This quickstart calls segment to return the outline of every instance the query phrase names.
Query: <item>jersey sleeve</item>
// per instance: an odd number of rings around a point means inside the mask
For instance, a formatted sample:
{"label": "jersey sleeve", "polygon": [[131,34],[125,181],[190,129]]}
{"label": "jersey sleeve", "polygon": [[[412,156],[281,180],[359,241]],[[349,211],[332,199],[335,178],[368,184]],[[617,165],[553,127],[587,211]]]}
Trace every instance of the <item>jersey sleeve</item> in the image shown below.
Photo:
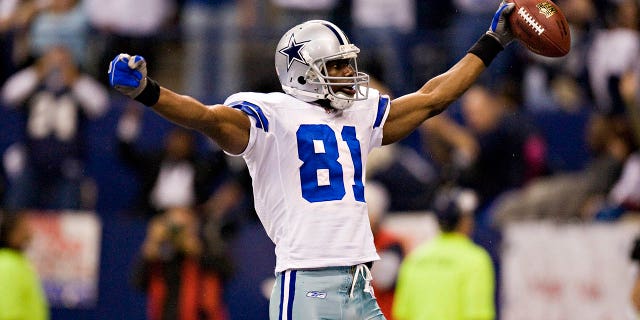
{"label": "jersey sleeve", "polygon": [[383,127],[389,113],[390,107],[390,103],[391,99],[386,95],[378,95],[378,97],[376,105],[376,109],[371,139],[371,142],[369,146],[369,153],[375,148],[379,148],[382,144],[383,132]]}
{"label": "jersey sleeve", "polygon": [[232,156],[243,156],[251,152],[256,144],[256,140],[260,140],[264,135],[269,132],[269,119],[267,115],[265,105],[256,97],[248,93],[240,93],[231,96],[225,101],[224,105],[241,111],[249,117],[251,123],[249,141],[245,150],[239,154],[228,154]]}

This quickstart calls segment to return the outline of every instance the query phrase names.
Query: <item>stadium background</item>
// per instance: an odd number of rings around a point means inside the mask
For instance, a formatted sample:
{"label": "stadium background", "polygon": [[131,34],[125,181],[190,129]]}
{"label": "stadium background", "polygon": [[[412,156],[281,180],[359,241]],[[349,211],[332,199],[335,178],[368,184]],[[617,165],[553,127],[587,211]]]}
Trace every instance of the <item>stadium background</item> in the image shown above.
{"label": "stadium background", "polygon": [[[517,226],[509,230],[515,248],[530,250],[530,256],[511,254],[512,267],[540,253],[541,269],[530,273],[509,269],[508,279],[534,279],[534,284],[505,283],[505,289],[516,296],[513,290],[539,288],[541,293],[537,298],[532,291],[533,302],[547,302],[543,305],[529,305],[523,307],[550,311],[546,314],[528,314],[533,319],[612,319],[631,318],[630,306],[627,298],[635,268],[627,258],[632,238],[638,230],[636,220],[627,220],[614,223],[579,224],[566,226],[547,224]],[[118,120],[125,109],[126,99],[115,93],[111,96],[111,107],[105,116],[89,124],[86,140],[89,155],[86,174],[94,178],[98,191],[94,212],[100,225],[97,245],[99,249],[97,281],[97,299],[94,306],[55,306],[52,311],[52,319],[144,319],[145,296],[131,288],[129,276],[133,261],[145,234],[146,223],[144,219],[126,214],[139,186],[132,173],[117,157],[115,150],[115,132]],[[234,259],[251,264],[240,264],[242,277],[234,279],[225,286],[225,297],[235,319],[263,319],[268,302],[262,294],[260,285],[272,275],[273,251],[270,243],[258,225],[247,225],[231,245]],[[449,59],[463,51],[448,45],[434,28],[449,26],[441,17],[449,19],[456,13],[451,3],[440,4],[436,9],[431,1],[417,1],[416,15],[421,15],[416,30],[409,39],[414,45],[410,63],[414,71],[409,78],[411,88],[448,67]],[[276,78],[272,68],[273,44],[280,32],[268,27],[269,21],[257,21],[256,32],[243,35],[248,47],[242,53],[248,67],[243,76],[247,90],[277,90]],[[585,133],[580,121],[568,120],[563,113],[543,112],[536,114],[538,128],[553,138],[550,145],[557,154],[568,154],[574,158],[562,160],[569,169],[575,169],[588,160],[588,154],[575,144]],[[182,55],[184,47],[178,29],[169,29],[157,39],[159,51],[156,78],[169,87],[180,90],[183,85]],[[0,110],[0,152],[4,152],[11,144],[23,138],[24,118],[2,106]],[[161,144],[163,136],[171,126],[164,120],[147,110],[144,114],[145,139],[140,142],[140,148],[152,148]],[[433,231],[429,222],[420,217],[398,214],[398,220],[391,220],[389,225],[401,231],[413,225],[411,236],[424,237]],[[484,81],[490,82],[520,68],[501,57],[488,72]],[[584,277],[571,278],[567,271],[575,270],[575,266],[584,266]],[[552,247],[566,249],[544,257],[545,250]],[[560,278],[536,278],[545,273],[549,275],[565,275]],[[414,135],[405,142],[411,147],[419,137]],[[521,55],[522,49],[514,45],[512,55]],[[459,110],[459,104],[454,104],[451,109],[454,116]],[[509,306],[501,305],[508,312],[516,312]],[[478,19],[477,23],[484,26],[488,20]],[[586,283],[582,281],[590,277],[596,280]],[[523,319],[519,313],[511,319]],[[587,286],[573,292],[576,286]],[[424,23],[430,19],[439,23]],[[403,221],[407,217],[419,220]],[[558,239],[548,243],[544,239]],[[566,251],[581,253],[568,255]],[[518,312],[529,312],[520,308]]]}

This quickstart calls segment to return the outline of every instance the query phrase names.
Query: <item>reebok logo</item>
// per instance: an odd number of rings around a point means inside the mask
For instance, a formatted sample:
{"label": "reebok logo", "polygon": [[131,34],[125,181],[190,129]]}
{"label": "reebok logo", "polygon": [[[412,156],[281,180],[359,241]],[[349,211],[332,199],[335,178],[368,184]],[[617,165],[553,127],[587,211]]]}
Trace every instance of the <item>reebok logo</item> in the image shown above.
{"label": "reebok logo", "polygon": [[325,299],[326,297],[326,292],[313,291],[309,291],[308,293],[307,291],[306,297],[314,298]]}

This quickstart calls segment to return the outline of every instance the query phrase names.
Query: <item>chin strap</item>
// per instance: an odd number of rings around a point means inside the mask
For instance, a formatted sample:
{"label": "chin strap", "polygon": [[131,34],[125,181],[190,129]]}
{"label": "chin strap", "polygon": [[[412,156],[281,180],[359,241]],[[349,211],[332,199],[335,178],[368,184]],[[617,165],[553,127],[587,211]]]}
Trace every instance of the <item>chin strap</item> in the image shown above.
{"label": "chin strap", "polygon": [[365,282],[363,291],[367,293],[371,293],[373,296],[373,290],[371,286],[371,282],[373,278],[370,269],[364,264],[359,264],[355,267],[356,269],[354,275],[350,292],[350,298],[354,298],[354,295],[353,295],[356,283],[358,279],[358,276],[362,276],[362,277]]}
{"label": "chin strap", "polygon": [[333,96],[329,95],[329,97],[330,105],[334,108],[340,110],[346,109],[350,107],[353,103],[353,100],[349,100],[337,97],[337,96],[341,94],[347,96],[343,93],[336,93],[336,96]]}

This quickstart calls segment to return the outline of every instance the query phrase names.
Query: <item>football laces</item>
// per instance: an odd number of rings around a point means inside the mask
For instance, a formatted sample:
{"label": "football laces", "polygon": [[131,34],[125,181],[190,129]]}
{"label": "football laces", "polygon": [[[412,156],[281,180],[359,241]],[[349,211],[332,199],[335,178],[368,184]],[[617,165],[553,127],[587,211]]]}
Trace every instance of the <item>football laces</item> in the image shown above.
{"label": "football laces", "polygon": [[530,27],[540,36],[545,30],[531,15],[527,10],[522,7],[521,6],[517,13],[521,16]]}

